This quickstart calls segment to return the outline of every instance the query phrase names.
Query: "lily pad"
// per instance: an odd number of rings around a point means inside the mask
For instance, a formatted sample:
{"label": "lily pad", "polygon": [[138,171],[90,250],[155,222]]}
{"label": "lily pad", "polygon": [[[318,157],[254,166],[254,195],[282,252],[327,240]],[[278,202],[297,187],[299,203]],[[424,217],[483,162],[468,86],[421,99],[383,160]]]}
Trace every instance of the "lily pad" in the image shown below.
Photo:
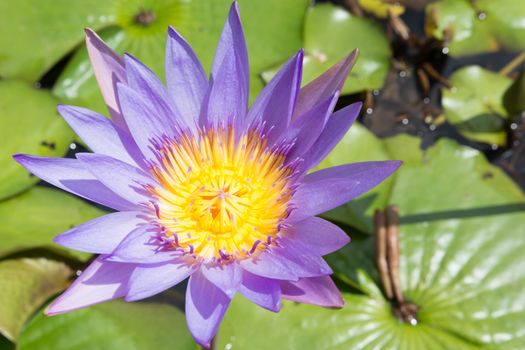
{"label": "lily pad", "polygon": [[0,169],[0,200],[19,192],[38,182],[38,178],[30,176],[28,172],[12,159],[12,155],[16,153],[28,153],[43,156],[61,156],[65,154],[68,146],[73,137],[73,133],[69,127],[56,111],[56,100],[50,93],[32,88],[29,84],[21,81],[0,81],[0,135]]}
{"label": "lily pad", "polygon": [[4,1],[0,2],[0,61],[0,76],[7,78],[20,78],[33,83],[83,39],[83,33],[81,29],[88,26],[97,29],[113,21],[113,17],[110,11],[116,1],[90,0],[77,1],[63,0],[42,1],[38,0],[25,0],[20,2],[10,1]]}
{"label": "lily pad", "polygon": [[[359,48],[359,57],[343,87],[342,93],[348,94],[365,90],[379,89],[383,86],[390,64],[391,52],[390,45],[383,28],[379,24],[368,18],[354,16],[341,7],[326,3],[321,3],[309,9],[306,19],[304,34],[304,41],[305,55],[303,65],[303,85],[311,81],[324,72],[334,64],[355,49]],[[269,81],[279,69],[280,64],[264,72],[262,76],[265,81]]]}
{"label": "lily pad", "polygon": [[83,349],[141,350],[145,349],[172,350],[195,350],[196,346],[187,329],[183,313],[178,309],[168,304],[152,303],[125,303],[121,301],[113,301],[61,315],[46,317],[41,314],[37,315],[25,328],[20,338],[19,350],[34,350],[49,349],[60,350]]}
{"label": "lily pad", "polygon": [[450,50],[450,54],[457,56],[469,55],[500,50],[502,47],[511,50],[525,50],[525,28],[522,24],[525,19],[525,9],[519,1],[511,0],[501,0],[496,2],[491,0],[479,0],[474,2],[469,0],[440,0],[426,7],[426,22],[425,26],[427,34],[441,40],[445,40]]}
{"label": "lily pad", "polygon": [[66,288],[68,284],[68,280],[72,273],[69,267],[62,263],[42,258],[24,258],[15,260],[7,260],[0,262],[0,305],[2,305],[2,311],[0,314],[0,333],[15,343],[24,324],[43,303],[50,297]]}
{"label": "lily pad", "polygon": [[[30,190],[7,200],[0,202],[0,235],[1,239],[0,252],[0,257],[19,250],[30,248],[51,247],[58,250],[57,245],[51,241],[53,237],[75,226],[104,214],[102,210],[90,205],[84,201],[58,190],[37,186]],[[85,253],[67,250],[76,257],[85,260],[89,255]]]}
{"label": "lily pad", "polygon": [[505,92],[513,82],[510,78],[484,69],[478,66],[466,66],[451,74],[450,81],[453,87],[449,90],[443,89],[442,103],[445,114],[450,123],[454,125],[463,136],[475,141],[498,145],[504,145],[506,141],[506,135],[504,130],[505,120],[508,116],[507,112],[503,106],[503,97]]}
{"label": "lily pad", "polygon": [[[161,77],[164,77],[164,49],[168,24],[174,26],[190,43],[207,71],[211,66],[214,53],[231,1],[227,0],[184,1],[168,0],[157,1],[149,0],[134,0],[130,2],[121,2],[121,6],[115,7],[114,26],[99,31],[100,36],[119,53],[129,52],[140,59]],[[298,0],[284,1],[278,0],[260,1],[240,0],[239,5],[244,26],[250,60],[251,78],[250,76],[251,101],[258,94],[264,85],[258,75],[264,69],[293,55],[301,46],[301,39],[304,16],[308,5],[308,0]],[[76,53],[60,77],[53,90],[54,94],[66,103],[84,106],[105,113],[106,109],[103,103],[90,66],[86,48],[82,47]],[[154,17],[152,22],[146,25],[137,23],[134,18],[141,12],[151,13]]]}
{"label": "lily pad", "polygon": [[525,220],[525,195],[500,169],[490,165],[481,153],[448,140],[442,140],[425,152],[419,149],[419,139],[408,136],[399,136],[385,140],[384,145],[392,159],[404,159],[404,165],[399,169],[389,194],[388,203],[399,205],[401,217],[400,238],[401,247],[400,268],[401,284],[406,299],[420,307],[417,316],[418,324],[413,326],[397,320],[393,313],[391,304],[381,294],[375,269],[373,237],[355,235],[352,243],[327,258],[340,280],[349,282],[351,287],[360,289],[360,293],[343,292],[346,305],[342,310],[327,310],[315,307],[286,303],[280,314],[273,314],[248,304],[243,299],[235,300],[219,332],[219,348],[243,348],[248,345],[262,349],[282,348],[329,349],[520,349],[525,347],[525,334],[521,331],[525,319],[525,296],[522,291],[525,284],[525,262],[522,258],[525,242],[521,223]]}

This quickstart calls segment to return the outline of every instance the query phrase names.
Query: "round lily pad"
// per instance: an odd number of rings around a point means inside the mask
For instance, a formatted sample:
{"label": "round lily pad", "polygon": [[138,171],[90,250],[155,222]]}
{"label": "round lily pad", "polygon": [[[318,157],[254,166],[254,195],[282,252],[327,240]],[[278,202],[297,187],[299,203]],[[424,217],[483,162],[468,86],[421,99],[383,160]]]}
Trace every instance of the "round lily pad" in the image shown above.
{"label": "round lily pad", "polygon": [[33,350],[50,349],[59,350],[82,349],[142,350],[146,349],[171,350],[196,350],[196,344],[188,332],[183,313],[178,309],[168,304],[152,303],[126,303],[122,301],[111,301],[102,304],[60,315],[47,317],[40,313],[27,325],[21,335],[19,345],[19,350]]}
{"label": "round lily pad", "polygon": [[[58,190],[37,186],[27,191],[7,200],[0,202],[0,236],[2,240],[0,247],[0,257],[22,249],[47,247],[60,248],[51,240],[57,235],[75,226],[104,214],[104,212],[82,200]],[[76,257],[84,260],[90,255],[76,251],[66,250]]]}
{"label": "round lily pad", "polygon": [[65,264],[43,258],[24,258],[22,259],[7,260],[0,262],[0,305],[2,305],[2,311],[0,314],[0,333],[15,343],[24,324],[33,314],[48,298],[61,291],[67,286],[69,278],[73,272]]}
{"label": "round lily pad", "polygon": [[[309,9],[306,19],[304,33],[304,42],[305,54],[303,66],[303,86],[323,73],[338,61],[355,49],[359,48],[359,57],[343,87],[342,93],[348,94],[365,90],[379,89],[383,86],[390,64],[391,52],[390,45],[383,28],[371,19],[363,17],[354,16],[341,7],[326,3],[321,3]],[[264,72],[262,76],[265,81],[269,81],[278,71],[280,64]]]}
{"label": "round lily pad", "polygon": [[505,92],[513,82],[510,78],[484,69],[478,66],[466,66],[454,72],[450,78],[452,89],[443,89],[442,98],[442,105],[446,116],[450,123],[454,125],[460,133],[467,138],[475,141],[498,145],[504,145],[506,141],[506,135],[504,130],[505,120],[508,116],[507,112],[503,106],[503,97]]}
{"label": "round lily pad", "polygon": [[57,100],[48,92],[35,89],[25,82],[14,80],[2,80],[0,84],[0,137],[0,169],[0,200],[19,192],[35,184],[39,179],[30,175],[27,171],[12,159],[12,155],[18,153],[26,153],[43,156],[61,156],[65,154],[68,146],[73,137],[72,131],[56,110]]}
{"label": "round lily pad", "polygon": [[525,50],[525,28],[522,23],[525,19],[525,8],[519,1],[511,0],[502,0],[498,1],[488,0],[471,1],[467,0],[441,0],[426,6],[426,21],[425,25],[427,34],[441,40],[445,40],[450,49],[449,53],[455,56],[471,55],[480,53],[497,51],[503,47],[510,50]]}

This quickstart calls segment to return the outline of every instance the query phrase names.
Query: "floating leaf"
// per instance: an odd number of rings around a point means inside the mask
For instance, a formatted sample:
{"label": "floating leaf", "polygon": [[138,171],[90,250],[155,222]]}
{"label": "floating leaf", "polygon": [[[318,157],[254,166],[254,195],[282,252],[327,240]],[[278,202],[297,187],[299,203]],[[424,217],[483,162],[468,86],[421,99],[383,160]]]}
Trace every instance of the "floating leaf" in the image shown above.
{"label": "floating leaf", "polygon": [[30,176],[28,172],[11,158],[14,153],[26,153],[44,156],[61,156],[65,153],[70,142],[73,138],[73,133],[69,127],[56,111],[56,100],[48,92],[36,90],[26,83],[19,81],[6,81],[0,81],[0,135],[0,169],[0,200],[19,192],[38,182],[38,178]]}
{"label": "floating leaf", "polygon": [[395,16],[399,16],[403,14],[405,10],[404,6],[398,3],[387,0],[358,0],[358,4],[366,11],[371,13],[378,17],[383,18],[387,18],[390,13]]}
{"label": "floating leaf", "polygon": [[16,342],[23,325],[44,302],[50,297],[66,288],[70,276],[72,272],[65,264],[58,262],[42,258],[24,258],[15,260],[7,260],[0,262],[0,303],[1,307],[0,318],[0,333],[7,337],[11,341]]}
{"label": "floating leaf", "polygon": [[441,40],[445,40],[450,49],[450,53],[455,56],[470,55],[480,53],[497,51],[502,47],[512,50],[525,50],[525,28],[522,24],[525,19],[525,8],[519,1],[511,0],[501,0],[496,2],[492,0],[479,0],[474,2],[469,0],[440,0],[426,7],[426,22],[425,26],[427,34]]}
{"label": "floating leaf", "polygon": [[52,317],[46,317],[41,314],[37,315],[27,326],[20,337],[19,350],[36,350],[47,349],[60,350],[83,349],[142,350],[146,349],[171,350],[196,350],[196,345],[188,331],[183,313],[178,309],[168,304],[152,303],[125,303],[121,301],[112,301],[95,306]]}
{"label": "floating leaf", "polygon": [[[305,56],[303,66],[303,85],[313,80],[354,49],[359,48],[359,57],[343,88],[343,93],[348,94],[365,90],[380,89],[383,85],[389,68],[391,53],[389,42],[382,27],[370,19],[362,17],[354,16],[342,8],[331,4],[320,4],[311,8],[308,12],[305,25],[304,40]],[[263,79],[268,82],[278,70],[278,65],[263,73]]]}
{"label": "floating leaf", "polygon": [[509,116],[503,106],[503,95],[513,81],[509,78],[484,69],[478,66],[466,66],[454,72],[449,79],[453,87],[449,90],[443,90],[442,103],[446,117],[464,136],[475,141],[483,142],[498,145],[504,145],[506,141],[506,135],[504,129],[505,119]]}
{"label": "floating leaf", "polygon": [[[122,2],[121,6],[115,7],[115,26],[100,31],[100,35],[119,53],[129,52],[140,59],[160,76],[164,78],[164,49],[168,24],[172,25],[189,41],[205,68],[209,71],[215,50],[231,0],[180,1],[170,0],[155,1],[149,0],[134,0],[130,2]],[[304,16],[308,4],[308,0],[299,0],[283,1],[279,0],[259,1],[241,0],[239,5],[242,16],[250,60],[251,78],[250,87],[252,100],[262,89],[263,84],[258,75],[262,70],[293,55],[301,46],[301,36]],[[86,48],[82,47],[74,56],[60,77],[53,90],[54,94],[67,103],[85,106],[106,113],[107,111],[103,103],[90,66]],[[137,14],[146,10],[155,16],[153,22],[147,26],[136,23],[134,19]]]}
{"label": "floating leaf", "polygon": [[[103,211],[81,200],[61,191],[37,186],[30,190],[0,203],[0,235],[1,239],[0,250],[0,256],[21,249],[52,246],[58,248],[56,244],[51,241],[53,237],[81,223],[102,215]],[[74,251],[69,251],[79,258],[85,259],[87,254]]]}
{"label": "floating leaf", "polygon": [[525,221],[525,197],[518,187],[499,169],[489,164],[481,153],[448,140],[442,140],[425,152],[419,149],[419,139],[407,136],[398,136],[384,141],[385,148],[393,159],[401,159],[405,162],[398,172],[390,190],[388,203],[399,205],[402,224],[400,230],[401,253],[400,268],[401,283],[406,299],[419,306],[418,324],[414,326],[398,321],[394,315],[391,304],[381,295],[375,270],[373,237],[354,236],[353,242],[328,258],[337,275],[359,289],[363,294],[343,293],[347,305],[341,310],[328,310],[316,307],[286,303],[280,314],[274,314],[254,306],[239,298],[234,301],[219,332],[218,348],[228,348],[349,349],[520,349],[525,347],[525,335],[522,331],[522,325],[525,321],[525,296],[522,291],[525,284],[525,262],[522,258],[525,242],[521,223]]}
{"label": "floating leaf", "polygon": [[35,0],[19,1],[0,1],[0,57],[0,76],[7,78],[21,78],[33,83],[83,39],[82,27],[90,27],[97,29],[113,21],[110,11],[116,1],[88,0],[79,1],[61,0],[51,0],[47,1]]}

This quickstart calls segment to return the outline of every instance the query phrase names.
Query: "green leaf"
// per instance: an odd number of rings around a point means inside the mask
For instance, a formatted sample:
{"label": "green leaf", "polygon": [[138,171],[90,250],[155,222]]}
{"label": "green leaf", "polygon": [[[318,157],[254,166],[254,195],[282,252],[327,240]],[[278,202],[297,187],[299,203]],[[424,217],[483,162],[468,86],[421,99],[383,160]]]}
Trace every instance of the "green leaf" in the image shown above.
{"label": "green leaf", "polygon": [[[181,1],[167,0],[158,1],[146,0],[133,0],[115,8],[115,26],[99,31],[100,35],[119,53],[129,52],[140,59],[162,78],[164,77],[164,50],[168,24],[173,25],[190,43],[208,72],[211,65],[215,49],[231,2],[230,0]],[[250,60],[251,74],[250,78],[251,100],[259,93],[264,85],[258,75],[264,69],[293,55],[301,46],[301,36],[304,16],[309,0],[300,0],[282,1],[278,0],[260,1],[241,0],[239,5],[244,26]],[[67,103],[81,105],[106,113],[105,108],[96,84],[85,48],[83,46],[74,56],[60,77],[53,90],[54,94]],[[155,19],[150,26],[140,26],[132,20],[142,8],[152,11],[155,15]]]}
{"label": "green leaf", "polygon": [[450,78],[452,86],[451,90],[444,89],[442,95],[442,103],[444,112],[450,123],[454,125],[463,136],[472,140],[482,142],[499,145],[504,145],[506,141],[506,135],[504,130],[505,120],[509,116],[503,106],[503,95],[512,83],[512,79],[484,69],[478,66],[466,66],[454,72]]}
{"label": "green leaf", "polygon": [[15,260],[7,260],[0,262],[0,303],[2,312],[0,314],[0,333],[7,337],[11,341],[16,342],[23,325],[44,302],[50,297],[66,288],[70,276],[72,272],[65,264],[58,262],[42,258],[31,259],[27,258]]}
{"label": "green leaf", "polygon": [[33,0],[25,0],[20,2],[8,1],[0,2],[0,61],[0,75],[4,78],[20,78],[33,83],[83,39],[82,27],[90,27],[97,29],[113,21],[110,10],[115,1],[87,0],[78,1],[62,0],[51,0],[47,1]]}
{"label": "green leaf", "polygon": [[26,153],[43,156],[61,156],[65,154],[68,146],[73,137],[73,133],[69,127],[56,111],[56,100],[48,92],[36,90],[23,81],[0,81],[0,135],[0,169],[0,200],[19,192],[38,182],[38,178],[30,176],[26,170],[12,159],[12,155],[18,153]]}
{"label": "green leaf", "polygon": [[427,6],[426,11],[426,21],[425,26],[427,34],[441,40],[445,40],[450,50],[450,54],[456,56],[471,55],[486,52],[499,51],[502,47],[512,50],[525,50],[525,27],[521,24],[525,19],[525,8],[516,0],[501,0],[496,2],[491,0],[479,0],[474,2],[469,0],[441,0]]}
{"label": "green leaf", "polygon": [[417,326],[405,324],[395,318],[391,304],[380,294],[374,256],[374,242],[372,236],[352,235],[353,241],[340,251],[329,256],[328,260],[341,280],[360,290],[362,294],[344,292],[346,306],[341,310],[329,310],[310,306],[287,303],[279,314],[271,313],[240,299],[234,301],[219,332],[218,348],[224,348],[231,343],[231,348],[338,349],[518,349],[525,348],[525,335],[522,331],[522,325],[525,321],[525,296],[522,291],[525,284],[525,262],[522,257],[525,247],[522,224],[525,220],[525,196],[517,186],[498,168],[491,165],[480,152],[444,139],[424,152],[419,149],[419,139],[403,135],[384,140],[383,144],[391,159],[402,159],[404,163],[397,173],[388,196],[388,203],[399,205],[401,217],[400,238],[401,247],[400,270],[401,284],[406,299],[419,306]]}
{"label": "green leaf", "polygon": [[[338,61],[351,52],[355,48],[359,49],[359,57],[344,86],[342,92],[348,94],[365,90],[380,89],[383,85],[389,68],[391,53],[389,42],[382,27],[371,19],[354,16],[342,8],[331,4],[319,4],[309,9],[306,19],[304,34],[304,40],[305,56],[303,66],[303,86],[323,73]],[[264,72],[263,79],[268,82],[280,68],[280,64]]]}
{"label": "green leaf", "polygon": [[476,349],[476,347],[437,328],[423,324],[414,327],[400,322],[393,317],[389,303],[380,296],[343,294],[346,305],[342,310],[334,310],[311,306],[285,302],[280,313],[272,313],[256,306],[241,298],[235,298],[219,331],[217,348],[222,349],[312,349],[331,349],[336,350],[359,349],[383,349],[387,350],[400,349]]}
{"label": "green leaf", "polygon": [[[1,239],[0,252],[0,257],[18,250],[39,247],[48,247],[59,248],[52,240],[53,237],[75,226],[99,216],[105,212],[79,199],[61,191],[37,186],[30,190],[0,203],[0,235]],[[72,251],[68,251],[84,260],[88,254]]]}
{"label": "green leaf", "polygon": [[19,350],[38,350],[45,349],[62,350],[83,349],[142,350],[146,349],[165,350],[193,350],[197,348],[187,329],[183,313],[178,309],[168,304],[152,303],[125,303],[121,301],[112,301],[95,306],[52,317],[46,317],[41,314],[33,319],[22,333],[19,345]]}

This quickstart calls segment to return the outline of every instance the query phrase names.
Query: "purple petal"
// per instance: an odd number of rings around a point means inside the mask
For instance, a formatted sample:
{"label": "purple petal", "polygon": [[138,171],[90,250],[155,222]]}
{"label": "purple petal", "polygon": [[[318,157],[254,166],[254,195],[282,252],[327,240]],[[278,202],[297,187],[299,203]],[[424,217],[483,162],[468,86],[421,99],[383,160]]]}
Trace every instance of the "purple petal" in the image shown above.
{"label": "purple petal", "polygon": [[210,86],[201,113],[201,122],[206,125],[206,121],[211,125],[223,125],[240,123],[245,117],[248,105],[249,87],[249,65],[246,45],[237,3],[233,2],[220,39],[218,44],[213,62],[210,79]]}
{"label": "purple petal", "polygon": [[231,298],[234,296],[237,291],[242,280],[242,270],[236,261],[228,264],[202,264],[201,271],[202,275]]}
{"label": "purple petal", "polygon": [[287,62],[266,86],[253,103],[247,116],[247,125],[256,127],[264,121],[267,129],[272,128],[271,137],[272,141],[278,139],[288,126],[293,112],[297,97],[300,88],[302,71],[303,50],[301,50]]}
{"label": "purple petal", "polygon": [[281,307],[281,290],[279,281],[258,276],[243,270],[242,283],[239,288],[239,292],[248,299],[254,303],[264,308],[277,313]]}
{"label": "purple petal", "polygon": [[324,129],[318,138],[309,150],[305,158],[304,169],[308,170],[319,164],[341,140],[358,116],[362,105],[363,104],[359,102],[348,106],[334,113],[328,120]]}
{"label": "purple petal", "polygon": [[342,229],[328,221],[317,217],[312,217],[295,223],[284,229],[284,235],[291,241],[299,241],[311,251],[320,255],[325,255],[334,252],[350,242],[350,238]]}
{"label": "purple petal", "polygon": [[133,203],[149,202],[150,197],[149,193],[144,189],[144,186],[159,186],[147,173],[140,169],[131,165],[110,157],[98,154],[88,153],[77,153],[76,157],[97,179],[114,192],[121,197]]}
{"label": "purple petal", "polygon": [[278,237],[277,247],[273,247],[272,249],[275,255],[279,254],[282,258],[287,260],[287,266],[295,272],[297,276],[301,278],[308,277],[313,277],[331,274],[334,272],[333,271],[320,255],[319,253],[310,249],[299,241],[292,240],[285,236]]}
{"label": "purple petal", "polygon": [[135,268],[129,280],[128,289],[125,300],[128,301],[134,301],[144,299],[162,292],[174,286],[182,281],[192,274],[196,270],[196,265],[189,264],[187,261],[181,260],[155,265],[140,265]]}
{"label": "purple petal", "polygon": [[346,57],[333,66],[327,71],[317,78],[302,88],[299,94],[293,118],[294,119],[307,112],[322,101],[340,91],[344,84],[349,72],[356,60],[359,51],[356,49]]}
{"label": "purple petal", "polygon": [[50,304],[45,311],[45,315],[54,315],[74,310],[124,296],[126,292],[127,281],[136,265],[130,264],[111,263],[104,260],[104,256],[102,255],[92,262],[67,290]]}
{"label": "purple petal", "polygon": [[124,130],[128,130],[126,124],[122,116],[119,105],[117,101],[116,88],[116,84],[120,82],[126,83],[126,73],[124,67],[123,59],[104,43],[96,33],[90,29],[85,29],[86,37],[86,44],[88,53],[94,73],[98,83],[100,90],[114,122]]}
{"label": "purple petal", "polygon": [[130,164],[135,165],[141,163],[140,156],[141,154],[131,136],[111,121],[102,115],[84,108],[64,105],[59,105],[58,110],[67,122],[93,152],[109,156]]}
{"label": "purple petal", "polygon": [[152,160],[156,159],[155,145],[160,143],[163,138],[168,136],[173,138],[180,134],[180,130],[178,130],[176,124],[168,121],[155,111],[160,107],[152,107],[153,102],[144,98],[138,93],[127,86],[121,84],[117,84],[118,97],[123,114],[129,127],[130,132],[139,148],[146,158]]}
{"label": "purple petal", "polygon": [[208,83],[204,69],[189,44],[170,26],[168,29],[168,34],[166,46],[166,57],[165,68],[168,91],[177,109],[185,120],[186,124],[193,127],[198,121],[201,106],[208,87]]}
{"label": "purple petal", "polygon": [[[164,130],[172,130],[186,129],[194,124],[186,125],[185,121],[175,109],[168,92],[159,78],[146,66],[136,58],[129,54],[125,54],[124,59],[129,87],[141,96],[144,100],[148,102],[148,106],[152,113],[155,114],[162,124],[164,124]],[[125,112],[123,117],[127,118]]]}
{"label": "purple petal", "polygon": [[269,250],[265,250],[255,257],[242,260],[240,262],[241,267],[247,271],[258,276],[274,279],[283,280],[297,280],[299,278],[291,266],[289,266],[289,260],[282,257],[281,255]]}
{"label": "purple petal", "polygon": [[329,276],[320,276],[322,277],[306,278],[301,279],[297,282],[287,281],[281,281],[282,297],[286,299],[301,303],[311,304],[324,307],[340,308],[344,306],[344,301],[337,287]]}
{"label": "purple petal", "polygon": [[119,212],[109,214],[89,221],[61,234],[53,239],[54,242],[71,249],[98,254],[108,254],[112,252],[126,236],[140,224],[144,223],[144,219],[140,217],[141,212],[131,211]]}
{"label": "purple petal", "polygon": [[56,158],[51,158],[17,154],[12,157],[30,172],[45,181],[64,190],[97,203],[117,210],[134,210],[137,208],[136,204],[130,202],[118,196],[97,179],[76,159]]}
{"label": "purple petal", "polygon": [[190,277],[186,293],[186,306],[185,308],[188,327],[192,335],[197,342],[206,348],[208,348],[212,339],[216,333],[219,325],[222,320],[230,302],[230,298],[218,288],[210,282],[198,271]]}
{"label": "purple petal", "polygon": [[310,174],[306,176],[294,195],[292,200],[297,208],[293,211],[286,221],[291,222],[297,222],[332,209],[345,203],[368,191],[383,181],[402,165],[400,161],[377,161],[375,162],[363,162],[344,165],[321,170]]}
{"label": "purple petal", "polygon": [[301,156],[308,151],[318,138],[322,131],[335,106],[338,98],[337,92],[335,95],[327,99],[312,109],[295,120],[286,131],[282,138],[291,141],[295,140],[293,147],[287,155],[289,161]]}
{"label": "purple petal", "polygon": [[179,258],[182,253],[171,250],[162,250],[157,230],[151,226],[144,225],[139,227],[126,236],[122,242],[116,247],[112,254],[108,256],[106,260],[116,262],[124,262],[142,264],[156,264],[175,260]]}

